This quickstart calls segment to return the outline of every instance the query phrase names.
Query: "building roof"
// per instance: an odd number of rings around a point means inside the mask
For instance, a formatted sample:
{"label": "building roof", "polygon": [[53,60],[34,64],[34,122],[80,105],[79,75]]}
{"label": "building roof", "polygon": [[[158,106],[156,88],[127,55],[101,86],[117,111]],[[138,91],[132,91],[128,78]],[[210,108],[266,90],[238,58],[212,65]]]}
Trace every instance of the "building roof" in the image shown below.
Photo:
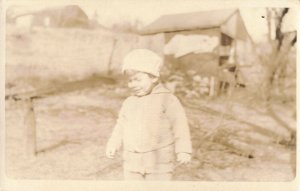
{"label": "building roof", "polygon": [[233,38],[243,40],[250,38],[251,40],[251,35],[247,29],[246,22],[241,14],[239,9],[225,9],[223,10],[217,10],[196,12],[190,13],[174,14],[166,15],[162,16],[153,22],[146,26],[139,29],[139,33],[143,35],[149,35],[158,33],[173,32],[189,30],[203,29],[212,28],[220,28],[221,32]]}
{"label": "building roof", "polygon": [[145,27],[141,28],[139,32],[142,34],[152,34],[164,32],[172,32],[176,31],[189,30],[207,28],[219,27],[220,26],[231,16],[238,10],[234,9],[227,9],[229,10],[224,10],[206,11],[190,13],[173,14],[169,15],[164,15],[159,18]]}
{"label": "building roof", "polygon": [[[40,9],[32,9],[27,7],[17,6],[13,6],[8,9],[7,14],[7,21],[10,22],[14,23],[15,20],[21,17],[25,16],[32,15],[35,17],[41,17],[42,15],[51,17],[56,18],[57,22],[63,23],[65,25],[76,25],[88,26],[89,20],[89,19],[86,13],[77,5],[66,5],[62,6],[58,6]],[[58,20],[62,20],[61,22]],[[69,22],[72,21],[71,23]]]}
{"label": "building roof", "polygon": [[[247,38],[251,39],[253,42],[257,43],[263,41],[267,36],[268,32],[268,24],[266,19],[267,15],[267,10],[264,8],[252,8],[250,9],[231,9],[217,10],[194,12],[188,13],[174,14],[164,15],[160,17],[148,25],[142,27],[138,30],[140,34],[145,35],[149,35],[158,33],[175,32],[189,30],[203,29],[210,28],[219,28],[225,34],[233,38],[245,40]],[[282,25],[282,32],[291,32],[296,31],[297,17],[297,11],[294,9],[289,9],[288,14],[284,17]]]}

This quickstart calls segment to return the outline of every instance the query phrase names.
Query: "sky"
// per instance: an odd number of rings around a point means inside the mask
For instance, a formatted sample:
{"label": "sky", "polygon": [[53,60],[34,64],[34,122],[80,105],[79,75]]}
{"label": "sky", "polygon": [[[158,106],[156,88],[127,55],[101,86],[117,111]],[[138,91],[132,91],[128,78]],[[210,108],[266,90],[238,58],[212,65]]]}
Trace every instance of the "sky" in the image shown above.
{"label": "sky", "polygon": [[[266,23],[262,21],[261,16],[265,14],[265,7],[270,5],[271,2],[273,6],[284,6],[288,5],[293,6],[293,0],[289,3],[285,3],[289,0],[281,1],[283,0],[269,0],[259,1],[260,3],[253,4],[253,1],[243,0],[243,3],[235,3],[238,1],[230,0],[146,0],[73,0],[6,0],[6,6],[15,5],[19,5],[33,9],[39,9],[47,7],[62,5],[75,4],[79,5],[87,14],[91,18],[96,11],[98,15],[98,22],[104,26],[109,27],[116,23],[128,22],[133,23],[138,19],[143,26],[149,24],[162,15],[166,14],[170,14],[192,12],[209,10],[213,9],[236,8],[238,5],[243,11],[243,16],[247,21],[248,25],[247,29],[253,33],[259,35],[267,32]],[[291,19],[288,19],[292,21],[292,26],[295,22],[295,18]],[[294,28],[288,24],[290,28]]]}
{"label": "sky", "polygon": [[[114,22],[118,22],[124,20],[134,20],[137,18],[146,23],[154,20],[161,15],[164,14],[191,12],[214,9],[230,8],[238,6],[245,7],[267,6],[271,4],[265,3],[261,3],[256,5],[252,3],[242,3],[236,4],[237,1],[229,0],[209,0],[209,4],[207,0],[138,0],[6,0],[7,5],[22,5],[27,6],[31,8],[41,8],[49,6],[63,5],[72,4],[77,4],[83,8],[87,14],[91,17],[96,10],[100,17],[101,22],[107,25]],[[248,2],[250,1],[244,0],[244,2]]]}
{"label": "sky", "polygon": [[37,8],[37,9],[49,6],[63,5],[70,4],[77,4],[86,11],[90,18],[96,10],[98,14],[100,22],[105,25],[109,25],[112,23],[123,21],[132,21],[138,18],[140,20],[145,23],[150,22],[160,15],[168,13],[175,13],[193,11],[201,10],[205,6],[202,6],[198,3],[194,1],[187,3],[181,0],[176,0],[177,3],[173,3],[169,0],[150,0],[146,1],[136,0],[86,0],[82,1],[78,0],[51,0],[53,1],[47,0],[7,0],[7,5],[19,5],[30,6],[30,8]]}

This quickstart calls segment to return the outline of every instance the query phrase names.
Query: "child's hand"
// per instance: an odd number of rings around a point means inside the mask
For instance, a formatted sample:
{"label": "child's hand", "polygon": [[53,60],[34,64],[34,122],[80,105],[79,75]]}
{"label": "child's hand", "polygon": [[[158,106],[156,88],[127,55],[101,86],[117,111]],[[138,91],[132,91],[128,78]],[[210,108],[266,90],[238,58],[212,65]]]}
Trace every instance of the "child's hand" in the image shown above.
{"label": "child's hand", "polygon": [[181,164],[186,164],[190,162],[191,160],[191,154],[187,153],[178,153],[177,156],[177,162],[179,162]]}
{"label": "child's hand", "polygon": [[113,147],[107,146],[106,151],[106,157],[111,158],[111,159],[114,158],[115,155],[117,151],[117,149]]}

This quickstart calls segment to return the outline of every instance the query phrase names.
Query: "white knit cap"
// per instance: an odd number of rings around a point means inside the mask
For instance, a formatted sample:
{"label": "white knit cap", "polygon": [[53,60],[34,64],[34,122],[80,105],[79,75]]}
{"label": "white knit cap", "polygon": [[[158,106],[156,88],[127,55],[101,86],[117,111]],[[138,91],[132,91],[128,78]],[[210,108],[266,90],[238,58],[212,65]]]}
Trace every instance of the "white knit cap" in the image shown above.
{"label": "white knit cap", "polygon": [[147,49],[136,49],[134,50],[133,50],[127,54],[123,61],[122,72],[125,72],[125,70],[132,70],[149,73],[157,77],[161,76],[159,75],[162,64],[162,58],[160,57],[155,53]]}

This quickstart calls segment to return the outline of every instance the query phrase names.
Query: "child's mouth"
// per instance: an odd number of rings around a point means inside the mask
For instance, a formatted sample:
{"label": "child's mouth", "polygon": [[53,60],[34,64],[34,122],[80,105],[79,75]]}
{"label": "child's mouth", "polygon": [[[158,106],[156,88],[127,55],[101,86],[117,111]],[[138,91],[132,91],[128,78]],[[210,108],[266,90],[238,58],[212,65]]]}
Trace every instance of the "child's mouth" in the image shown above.
{"label": "child's mouth", "polygon": [[139,95],[143,95],[144,93],[145,92],[141,89],[133,89],[132,92],[133,94],[139,96]]}
{"label": "child's mouth", "polygon": [[132,89],[132,91],[135,95],[136,94],[140,92],[142,91],[139,89]]}

